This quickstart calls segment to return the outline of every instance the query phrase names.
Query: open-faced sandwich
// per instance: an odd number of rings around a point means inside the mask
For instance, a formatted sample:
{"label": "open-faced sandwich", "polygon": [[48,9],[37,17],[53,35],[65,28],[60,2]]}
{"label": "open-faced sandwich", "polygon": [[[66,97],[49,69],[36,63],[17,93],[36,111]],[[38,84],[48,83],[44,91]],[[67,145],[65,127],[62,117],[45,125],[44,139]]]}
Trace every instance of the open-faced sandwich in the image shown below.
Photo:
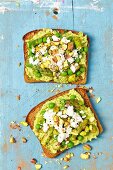
{"label": "open-faced sandwich", "polygon": [[56,29],[43,29],[39,30],[36,30],[28,33],[23,37],[24,43],[24,57],[25,61],[24,72],[24,77],[26,82],[53,82],[62,83],[81,84],[85,84],[86,82],[87,77],[88,59],[88,50],[89,42],[87,36],[88,35],[85,35],[81,32],[72,31],[68,30]]}
{"label": "open-faced sandwich", "polygon": [[101,125],[93,108],[90,102],[85,89],[80,88],[76,88],[74,89],[68,90],[58,94],[46,100],[39,104],[31,110],[27,116],[26,120],[35,134],[39,140],[41,144],[45,154],[48,157],[54,157],[58,155],[64,151],[77,145],[81,143],[86,143],[86,142],[96,138],[103,130]]}

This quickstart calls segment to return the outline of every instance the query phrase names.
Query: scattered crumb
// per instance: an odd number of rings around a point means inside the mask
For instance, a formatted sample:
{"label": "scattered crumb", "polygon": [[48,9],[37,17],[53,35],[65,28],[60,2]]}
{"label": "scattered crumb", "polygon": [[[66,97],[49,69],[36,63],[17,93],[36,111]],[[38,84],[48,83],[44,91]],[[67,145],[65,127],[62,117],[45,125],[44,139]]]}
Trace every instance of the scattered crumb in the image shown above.
{"label": "scattered crumb", "polygon": [[20,95],[17,95],[16,98],[18,100],[20,100]]}
{"label": "scattered crumb", "polygon": [[92,94],[94,90],[93,87],[89,87],[89,93]]}
{"label": "scattered crumb", "polygon": [[37,162],[37,161],[34,157],[30,162],[34,164],[38,163]]}
{"label": "scattered crumb", "polygon": [[49,162],[45,161],[45,165],[46,164]]}
{"label": "scattered crumb", "polygon": [[49,16],[50,14],[50,12],[48,11],[46,11],[46,16]]}
{"label": "scattered crumb", "polygon": [[95,159],[97,159],[97,156],[94,154],[92,154],[92,157]]}
{"label": "scattered crumb", "polygon": [[24,126],[28,126],[28,123],[24,121],[21,121],[20,124]]}
{"label": "scattered crumb", "polygon": [[81,153],[80,156],[81,159],[86,160],[90,158],[91,153],[89,152],[84,152],[86,153]]}
{"label": "scattered crumb", "polygon": [[11,135],[10,137],[10,141],[8,141],[12,144],[16,143],[16,139]]}
{"label": "scattered crumb", "polygon": [[96,96],[94,94],[90,94],[90,97],[93,98]]}
{"label": "scattered crumb", "polygon": [[20,61],[18,64],[18,68],[19,67],[22,65]]}
{"label": "scattered crumb", "polygon": [[98,152],[98,154],[100,157],[103,153],[102,152]]}
{"label": "scattered crumb", "polygon": [[59,9],[55,7],[53,10],[53,12],[56,16],[58,14],[59,10]]}
{"label": "scattered crumb", "polygon": [[42,153],[42,157],[46,157],[45,158],[47,157],[43,151]]}
{"label": "scattered crumb", "polygon": [[97,104],[102,100],[101,97],[98,97],[95,99]]}
{"label": "scattered crumb", "polygon": [[35,164],[35,166],[36,170],[40,170],[42,167],[42,165],[40,164]]}
{"label": "scattered crumb", "polygon": [[21,130],[20,125],[13,121],[10,123],[10,128],[13,129],[18,129],[20,131]]}
{"label": "scattered crumb", "polygon": [[65,169],[69,168],[69,165],[66,165],[62,168]]}
{"label": "scattered crumb", "polygon": [[55,94],[57,94],[61,92],[60,90],[56,90]]}
{"label": "scattered crumb", "polygon": [[54,92],[56,88],[51,89],[53,90],[48,90],[48,92]]}
{"label": "scattered crumb", "polygon": [[64,158],[62,158],[63,161],[68,162],[70,161],[73,156],[74,158],[74,153],[67,153]]}
{"label": "scattered crumb", "polygon": [[23,143],[27,143],[27,139],[25,137],[21,137],[23,138],[21,139]]}
{"label": "scattered crumb", "polygon": [[83,147],[84,150],[89,151],[93,148],[88,144],[84,144]]}
{"label": "scattered crumb", "polygon": [[20,7],[20,3],[18,2],[16,2],[16,6],[19,7]]}
{"label": "scattered crumb", "polygon": [[16,169],[18,170],[22,170],[20,166]]}
{"label": "scattered crumb", "polygon": [[58,20],[58,17],[55,15],[53,15],[52,18],[56,20]]}

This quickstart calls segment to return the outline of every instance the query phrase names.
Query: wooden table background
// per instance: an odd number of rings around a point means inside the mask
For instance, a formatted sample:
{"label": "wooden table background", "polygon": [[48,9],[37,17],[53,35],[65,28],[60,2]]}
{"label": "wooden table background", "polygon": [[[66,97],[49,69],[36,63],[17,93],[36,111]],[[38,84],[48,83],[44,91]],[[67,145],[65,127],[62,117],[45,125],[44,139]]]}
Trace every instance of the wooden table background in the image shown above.
{"label": "wooden table background", "polygon": [[[39,4],[33,3],[29,0],[25,1],[7,0],[0,0],[0,132],[0,170],[16,170],[20,164],[23,170],[35,170],[34,166],[29,162],[34,156],[38,161],[39,163],[43,164],[43,170],[62,170],[64,165],[69,164],[69,170],[113,170],[113,52],[113,0],[70,0],[58,1],[55,3],[53,1],[43,0]],[[54,159],[48,159],[41,156],[42,150],[40,145],[34,134],[32,132],[29,127],[22,127],[22,131],[12,130],[9,127],[11,121],[15,121],[18,123],[24,120],[23,116],[26,116],[30,109],[40,102],[56,93],[58,90],[62,91],[76,86],[64,85],[60,88],[57,84],[47,83],[28,84],[24,82],[23,72],[24,66],[23,47],[22,36],[29,31],[36,29],[45,28],[58,28],[71,29],[85,32],[90,38],[89,61],[88,80],[86,86],[94,88],[96,97],[100,96],[103,100],[98,104],[96,104],[95,100],[91,99],[94,107],[103,126],[104,130],[103,134],[99,136],[98,140],[94,140],[89,144],[94,148],[90,153],[97,155],[96,160],[92,157],[88,160],[81,160],[79,157],[83,150],[81,145],[69,150],[69,152],[73,152],[75,155],[69,163],[58,164],[57,160],[64,156],[65,153]],[[54,18],[52,10],[59,4],[60,12],[57,19]],[[17,139],[17,143],[12,145],[8,142],[11,134]],[[21,139],[22,135],[28,139],[27,144],[22,144]],[[20,94],[20,100],[15,99]],[[20,61],[22,65],[18,67]],[[98,155],[101,151],[103,155]],[[44,164],[46,160],[48,163]],[[54,89],[54,92],[50,91]]]}

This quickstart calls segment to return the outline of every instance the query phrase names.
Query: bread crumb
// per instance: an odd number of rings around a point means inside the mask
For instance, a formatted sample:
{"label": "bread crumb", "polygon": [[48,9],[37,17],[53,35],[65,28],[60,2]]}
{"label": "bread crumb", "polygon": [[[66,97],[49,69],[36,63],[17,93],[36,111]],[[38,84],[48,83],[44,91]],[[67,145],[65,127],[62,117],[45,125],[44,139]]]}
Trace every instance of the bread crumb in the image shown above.
{"label": "bread crumb", "polygon": [[45,161],[45,165],[46,164],[49,162]]}
{"label": "bread crumb", "polygon": [[21,121],[20,124],[24,126],[28,126],[28,123],[24,121]]}
{"label": "bread crumb", "polygon": [[52,18],[56,20],[58,20],[58,17],[55,15],[53,15]]}
{"label": "bread crumb", "polygon": [[24,137],[22,137],[22,141],[23,143],[27,143],[27,139]]}
{"label": "bread crumb", "polygon": [[97,97],[96,100],[97,105],[102,99],[100,98],[102,97]]}
{"label": "bread crumb", "polygon": [[20,100],[20,95],[17,95],[16,98],[18,100]]}
{"label": "bread crumb", "polygon": [[21,169],[20,165],[17,169],[17,170],[21,170]]}
{"label": "bread crumb", "polygon": [[69,168],[69,165],[66,165],[62,168],[65,169]]}
{"label": "bread crumb", "polygon": [[20,125],[13,121],[10,123],[10,128],[13,129],[18,129],[20,131],[21,130]]}
{"label": "bread crumb", "polygon": [[10,143],[12,144],[16,143],[16,140],[11,134],[10,139]]}
{"label": "bread crumb", "polygon": [[38,163],[37,162],[37,161],[34,157],[30,162],[34,164]]}
{"label": "bread crumb", "polygon": [[21,62],[19,62],[18,65],[19,68],[21,66]]}
{"label": "bread crumb", "polygon": [[46,16],[49,16],[50,14],[50,12],[48,11],[46,11]]}

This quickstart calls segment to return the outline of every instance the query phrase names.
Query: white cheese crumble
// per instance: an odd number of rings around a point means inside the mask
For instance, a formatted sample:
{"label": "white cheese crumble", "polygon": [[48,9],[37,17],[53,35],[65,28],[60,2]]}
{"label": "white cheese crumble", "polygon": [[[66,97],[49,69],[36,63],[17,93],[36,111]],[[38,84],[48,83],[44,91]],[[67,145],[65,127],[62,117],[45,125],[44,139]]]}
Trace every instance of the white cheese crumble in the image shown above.
{"label": "white cheese crumble", "polygon": [[57,49],[57,47],[56,46],[52,46],[51,45],[50,50],[54,51],[53,50]]}
{"label": "white cheese crumble", "polygon": [[50,126],[46,123],[44,123],[43,126],[43,131],[46,132],[48,131],[49,127]]}
{"label": "white cheese crumble", "polygon": [[71,57],[67,59],[70,64],[74,62],[74,59]]}
{"label": "white cheese crumble", "polygon": [[32,57],[29,58],[29,63],[33,65],[37,65],[39,62],[39,60],[37,59],[34,61]]}
{"label": "white cheese crumble", "polygon": [[73,50],[73,57],[75,58],[79,57],[78,56],[77,50]]}
{"label": "white cheese crumble", "polygon": [[47,111],[46,111],[44,115],[45,120],[46,118],[46,123],[50,125],[54,125],[54,121],[53,118],[56,113],[52,111],[54,110],[51,109]]}
{"label": "white cheese crumble", "polygon": [[75,73],[78,66],[78,63],[74,63],[76,64],[72,64],[70,67],[70,69],[71,69],[73,73]]}
{"label": "white cheese crumble", "polygon": [[60,60],[57,62],[57,66],[61,69],[63,68],[63,62],[64,61]]}
{"label": "white cheese crumble", "polygon": [[47,38],[47,42],[49,45],[50,41],[50,38],[48,36]]}
{"label": "white cheese crumble", "polygon": [[47,47],[45,46],[41,48],[40,51],[43,56],[46,52],[47,54]]}
{"label": "white cheese crumble", "polygon": [[71,65],[70,69],[71,69],[74,74],[76,70],[76,69],[74,65]]}
{"label": "white cheese crumble", "polygon": [[[47,132],[47,131],[49,127],[49,125],[51,125],[59,132],[58,137],[58,142],[61,143],[62,141],[67,139],[70,135],[72,130],[72,128],[74,128],[78,127],[78,124],[83,121],[83,120],[80,115],[75,112],[74,111],[74,107],[72,106],[68,106],[66,109],[65,113],[62,111],[57,112],[57,113],[52,110],[54,109],[47,110],[44,115],[45,121],[45,123],[43,123],[43,131],[46,132]],[[63,124],[64,124],[64,121],[61,119],[60,120],[58,124],[54,122],[54,116],[56,115],[60,117],[60,118],[64,118],[70,117],[70,123],[69,125],[65,127]]]}
{"label": "white cheese crumble", "polygon": [[61,40],[61,42],[65,43],[66,44],[70,42],[70,40],[69,40],[65,37],[64,36]]}
{"label": "white cheese crumble", "polygon": [[35,49],[36,48],[32,47],[32,53],[35,53]]}
{"label": "white cheese crumble", "polygon": [[53,35],[52,37],[53,41],[59,41],[61,39],[57,37],[58,36]]}

